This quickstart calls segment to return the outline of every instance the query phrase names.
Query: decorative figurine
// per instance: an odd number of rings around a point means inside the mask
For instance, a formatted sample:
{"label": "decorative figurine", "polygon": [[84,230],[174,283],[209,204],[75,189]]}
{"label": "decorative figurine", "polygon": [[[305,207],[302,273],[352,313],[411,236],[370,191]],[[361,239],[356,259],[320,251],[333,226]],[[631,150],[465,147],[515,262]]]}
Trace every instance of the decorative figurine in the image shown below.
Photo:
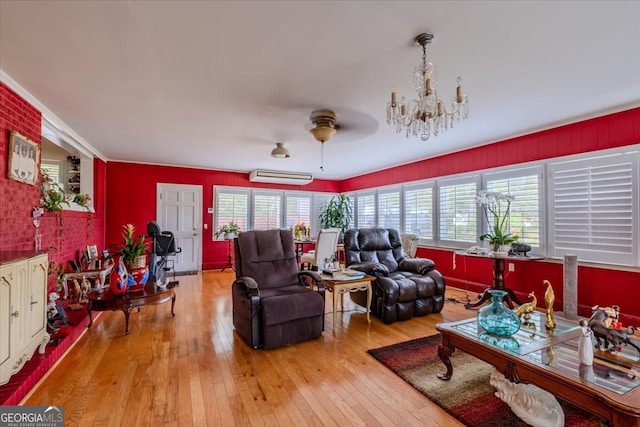
{"label": "decorative figurine", "polygon": [[87,294],[91,287],[88,281],[87,280],[86,276],[82,276],[80,297],[78,301],[78,303],[84,304],[83,303],[88,303]]}
{"label": "decorative figurine", "polygon": [[[600,309],[604,310],[608,317],[604,322],[604,325],[608,328],[622,329],[622,324],[619,319],[620,316],[619,311],[619,305],[613,305],[610,307],[605,307]],[[600,308],[597,304],[591,308],[594,311]]]}
{"label": "decorative figurine", "polygon": [[73,280],[73,288],[75,297],[77,302],[79,303],[81,296],[81,288],[79,283],[77,279],[75,277]]}
{"label": "decorative figurine", "polygon": [[496,388],[495,396],[505,402],[518,417],[528,424],[535,427],[560,427],[564,426],[565,417],[562,408],[555,397],[550,393],[531,384],[517,383],[511,382],[496,370],[494,369],[490,377],[490,385]]}
{"label": "decorative figurine", "polygon": [[524,326],[532,328],[535,328],[535,324],[530,321],[530,313],[536,310],[537,304],[537,299],[533,291],[527,296],[532,299],[530,302],[522,304],[516,311],[517,316],[520,317],[522,316],[524,320],[523,323]]}
{"label": "decorative figurine", "polygon": [[591,338],[593,334],[592,330],[588,326],[587,320],[581,319],[579,323],[581,328],[581,335],[579,340],[578,353],[578,357],[580,365],[593,365],[593,344]]}
{"label": "decorative figurine", "polygon": [[556,325],[555,321],[553,317],[553,306],[555,299],[555,294],[552,287],[550,282],[547,279],[542,282],[547,285],[547,288],[544,295],[546,310],[546,318],[545,327],[551,330],[555,329]]}
{"label": "decorative figurine", "polygon": [[625,329],[607,328],[606,323],[609,317],[604,309],[596,309],[593,313],[588,323],[589,328],[593,331],[593,334],[596,339],[596,343],[595,348],[599,350],[602,345],[602,340],[604,340],[604,350],[607,350],[611,344],[611,349],[608,351],[620,351],[623,343],[633,346],[640,354],[640,348],[629,339],[629,336],[634,334],[635,330],[633,326],[629,326]]}

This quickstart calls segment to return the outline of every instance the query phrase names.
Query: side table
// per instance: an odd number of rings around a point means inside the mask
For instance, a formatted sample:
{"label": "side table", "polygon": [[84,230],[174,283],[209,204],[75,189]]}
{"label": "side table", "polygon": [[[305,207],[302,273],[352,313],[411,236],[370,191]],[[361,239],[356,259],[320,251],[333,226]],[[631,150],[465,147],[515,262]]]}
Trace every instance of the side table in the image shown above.
{"label": "side table", "polygon": [[129,335],[129,316],[131,311],[135,308],[140,308],[147,305],[160,304],[171,300],[171,315],[175,317],[174,310],[176,295],[173,287],[162,288],[155,285],[155,283],[147,283],[144,288],[136,291],[128,292],[122,296],[114,296],[110,289],[106,289],[101,293],[96,291],[92,291],[87,294],[88,303],[87,308],[89,319],[89,323],[87,327],[90,329],[93,323],[92,311],[114,311],[119,310],[124,313],[126,326],[124,334]]}
{"label": "side table", "polygon": [[338,295],[340,295],[340,311],[343,311],[343,301],[345,293],[360,291],[367,291],[367,304],[366,308],[367,320],[369,324],[371,323],[370,314],[370,306],[372,298],[372,282],[376,278],[372,276],[366,275],[362,278],[350,280],[335,280],[330,276],[326,275],[322,275],[323,282],[326,290],[333,293],[333,329],[335,332],[337,313],[337,305]]}
{"label": "side table", "polygon": [[492,287],[485,289],[476,302],[464,304],[466,309],[475,308],[481,305],[491,297],[489,290],[501,290],[507,292],[504,301],[512,310],[514,302],[519,305],[523,305],[512,290],[505,287],[504,282],[505,261],[524,261],[544,259],[546,257],[538,255],[518,256],[514,255],[504,256],[485,255],[469,253],[465,251],[460,251],[455,254],[461,256],[473,257],[488,258],[493,260],[493,283]]}

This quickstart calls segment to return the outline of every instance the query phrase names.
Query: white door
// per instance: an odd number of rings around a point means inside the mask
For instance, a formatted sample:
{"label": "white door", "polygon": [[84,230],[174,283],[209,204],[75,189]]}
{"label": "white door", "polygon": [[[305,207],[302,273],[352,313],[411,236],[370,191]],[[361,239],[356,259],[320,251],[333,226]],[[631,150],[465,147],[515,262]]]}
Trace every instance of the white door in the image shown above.
{"label": "white door", "polygon": [[172,232],[176,240],[176,246],[182,250],[175,258],[175,272],[196,271],[201,271],[201,250],[202,246],[201,239],[202,187],[197,185],[169,184],[157,183],[157,220],[162,230]]}

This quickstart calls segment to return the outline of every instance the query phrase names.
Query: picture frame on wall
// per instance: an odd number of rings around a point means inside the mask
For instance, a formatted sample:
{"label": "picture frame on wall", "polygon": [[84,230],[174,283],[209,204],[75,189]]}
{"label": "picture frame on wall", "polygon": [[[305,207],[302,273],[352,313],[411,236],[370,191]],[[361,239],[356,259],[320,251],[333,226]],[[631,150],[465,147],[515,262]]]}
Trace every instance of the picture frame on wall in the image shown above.
{"label": "picture frame on wall", "polygon": [[38,181],[38,167],[40,159],[40,146],[16,131],[10,131],[8,163],[7,172],[8,178],[17,181],[35,186]]}

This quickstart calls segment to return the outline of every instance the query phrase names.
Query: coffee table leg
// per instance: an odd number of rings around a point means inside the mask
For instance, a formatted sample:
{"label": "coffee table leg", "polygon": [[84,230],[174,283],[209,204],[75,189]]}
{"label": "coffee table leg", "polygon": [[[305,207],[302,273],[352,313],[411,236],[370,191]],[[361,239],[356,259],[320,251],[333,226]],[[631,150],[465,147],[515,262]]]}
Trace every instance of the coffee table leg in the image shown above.
{"label": "coffee table leg", "polygon": [[126,325],[125,334],[128,335],[130,331],[129,328],[129,320],[131,309],[132,308],[127,308],[129,309],[124,309],[122,310],[125,316],[125,323]]}
{"label": "coffee table leg", "polygon": [[91,308],[92,308],[91,304],[91,300],[87,306],[88,315],[89,319],[89,323],[87,327],[87,328],[91,328],[92,326],[93,321],[92,316],[92,312]]}
{"label": "coffee table leg", "polygon": [[175,317],[174,310],[174,308],[176,297],[175,291],[172,296],[171,311],[172,316]]}
{"label": "coffee table leg", "polygon": [[451,378],[453,369],[451,364],[450,357],[456,349],[454,347],[450,347],[440,344],[438,348],[438,355],[441,360],[445,365],[447,370],[446,373],[441,373],[437,374],[438,378],[442,380],[447,381]]}

